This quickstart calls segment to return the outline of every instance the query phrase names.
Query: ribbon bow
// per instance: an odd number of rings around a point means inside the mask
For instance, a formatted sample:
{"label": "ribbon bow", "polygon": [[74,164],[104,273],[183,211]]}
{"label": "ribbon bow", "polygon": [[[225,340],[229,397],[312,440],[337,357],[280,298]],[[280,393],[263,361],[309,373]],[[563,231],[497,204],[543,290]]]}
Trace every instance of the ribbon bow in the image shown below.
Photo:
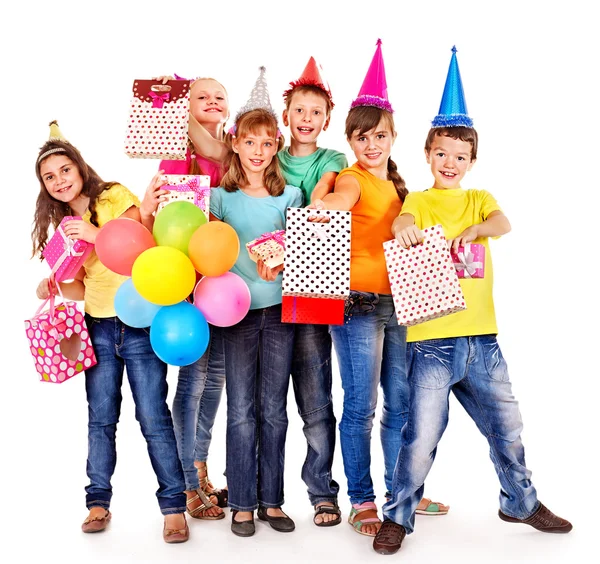
{"label": "ribbon bow", "polygon": [[455,262],[454,265],[456,270],[462,270],[465,272],[463,274],[464,278],[471,278],[477,269],[483,268],[483,263],[478,261],[474,261],[474,254],[470,250],[470,246],[465,246],[463,252],[457,252],[456,255],[458,262]]}
{"label": "ribbon bow", "polygon": [[309,236],[311,238],[317,238],[320,240],[325,241],[328,239],[327,234],[327,224],[320,223],[314,222],[308,222],[309,230],[310,231]]}
{"label": "ribbon bow", "polygon": [[253,248],[269,241],[273,241],[281,245],[285,249],[285,231],[277,231],[263,234],[259,237],[253,242],[247,245],[248,250],[252,250]]}
{"label": "ribbon bow", "polygon": [[170,99],[170,92],[165,92],[161,94],[157,94],[150,90],[149,95],[152,99],[152,108],[163,108],[164,103]]}

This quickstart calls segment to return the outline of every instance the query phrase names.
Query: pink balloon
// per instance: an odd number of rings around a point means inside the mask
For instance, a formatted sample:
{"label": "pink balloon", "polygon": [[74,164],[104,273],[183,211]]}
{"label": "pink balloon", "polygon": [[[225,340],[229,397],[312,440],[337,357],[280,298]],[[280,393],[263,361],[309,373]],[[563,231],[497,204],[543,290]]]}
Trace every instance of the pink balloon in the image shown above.
{"label": "pink balloon", "polygon": [[156,243],[149,230],[136,220],[129,218],[118,218],[109,221],[101,227],[95,242],[95,250],[100,262],[110,270],[122,275],[131,276],[133,263],[140,254],[151,247],[155,247]]}
{"label": "pink balloon", "polygon": [[205,276],[197,284],[194,291],[194,304],[204,315],[206,319],[210,324],[221,327],[228,327],[239,323],[249,311],[251,300],[250,290],[244,280],[237,274],[230,272],[226,272],[219,276]]}

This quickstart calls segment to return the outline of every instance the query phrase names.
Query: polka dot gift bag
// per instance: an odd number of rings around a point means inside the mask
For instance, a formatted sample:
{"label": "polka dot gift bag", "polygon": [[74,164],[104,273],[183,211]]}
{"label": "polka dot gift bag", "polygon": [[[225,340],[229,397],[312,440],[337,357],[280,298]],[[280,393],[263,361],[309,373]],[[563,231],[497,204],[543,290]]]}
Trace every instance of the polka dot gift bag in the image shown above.
{"label": "polka dot gift bag", "polygon": [[396,239],[383,243],[386,262],[398,323],[405,326],[414,325],[466,309],[466,305],[453,261],[441,225],[438,225],[422,230],[425,236],[424,243],[404,249]]}
{"label": "polka dot gift bag", "polygon": [[[345,299],[349,296],[350,282],[351,212],[300,208],[288,208],[286,223],[286,245],[282,286],[282,321],[296,323],[335,324],[343,324]],[[327,217],[328,222],[324,223],[309,221],[308,217],[323,215]]]}
{"label": "polka dot gift bag", "polygon": [[[83,313],[78,310],[75,301],[65,301],[55,306],[54,301],[54,294],[42,304],[32,319],[25,321],[26,334],[41,382],[61,383],[97,364],[97,362]],[[49,310],[41,311],[49,301]]]}
{"label": "polka dot gift bag", "polygon": [[136,158],[181,160],[185,160],[187,147],[188,133],[190,85],[190,80],[170,80],[164,86],[161,81],[137,79],[133,83],[133,90],[130,107],[125,142],[125,152],[129,157]]}

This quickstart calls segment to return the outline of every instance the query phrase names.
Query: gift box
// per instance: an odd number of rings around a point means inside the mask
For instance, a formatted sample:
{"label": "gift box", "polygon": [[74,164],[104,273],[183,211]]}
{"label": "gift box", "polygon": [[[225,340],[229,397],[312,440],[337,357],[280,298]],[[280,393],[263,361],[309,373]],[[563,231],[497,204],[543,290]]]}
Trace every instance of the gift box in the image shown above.
{"label": "gift box", "polygon": [[168,200],[159,204],[157,211],[158,212],[170,203],[177,201],[187,201],[192,203],[201,209],[209,221],[210,201],[210,177],[206,175],[163,175],[163,178],[168,182],[161,188],[170,192],[166,196]]}
{"label": "gift box", "polygon": [[[53,296],[43,304],[33,318],[25,321],[26,334],[34,361],[42,382],[61,383],[97,364],[97,362],[83,313],[78,310],[75,302],[67,301],[55,306]],[[49,300],[50,304],[49,309],[39,313]]]}
{"label": "gift box", "polygon": [[339,325],[344,324],[344,317],[345,299],[339,298],[315,298],[291,296],[283,296],[282,301],[282,322],[293,323],[301,323]]}
{"label": "gift box", "polygon": [[468,244],[458,247],[457,253],[451,252],[452,260],[458,276],[458,278],[484,278],[485,254],[485,247],[481,244]]}
{"label": "gift box", "polygon": [[129,157],[158,159],[185,160],[188,140],[189,102],[191,80],[171,80],[165,85],[155,80],[136,79],[133,83],[127,129],[125,139],[125,152]]}
{"label": "gift box", "polygon": [[78,216],[65,216],[42,252],[42,254],[51,269],[51,273],[54,275],[56,282],[60,282],[73,279],[86,260],[93,250],[94,245],[82,240],[72,240],[64,233],[64,223],[70,220],[77,219],[81,220],[82,218]]}
{"label": "gift box", "polygon": [[406,326],[414,325],[466,309],[466,305],[459,281],[441,225],[437,225],[423,230],[425,237],[423,243],[406,249],[396,240],[388,241],[383,244],[386,262],[398,324]]}
{"label": "gift box", "polygon": [[256,263],[259,258],[264,262],[266,266],[273,268],[284,263],[285,243],[285,230],[277,230],[263,234],[259,237],[247,243],[246,248],[251,259]]}
{"label": "gift box", "polygon": [[[343,302],[350,292],[350,255],[351,233],[351,213],[343,211],[317,210],[302,208],[288,208],[286,216],[286,244],[282,285],[282,293],[284,297],[296,297],[326,299],[335,299]],[[315,302],[315,307],[306,309],[304,323],[323,323],[318,314],[319,304]],[[309,221],[310,216],[325,216],[329,221],[325,223]],[[340,308],[339,304],[334,305],[323,302],[320,307]],[[302,301],[303,307],[310,302]],[[342,324],[343,315],[340,322],[331,324]],[[297,307],[300,302],[296,300]]]}

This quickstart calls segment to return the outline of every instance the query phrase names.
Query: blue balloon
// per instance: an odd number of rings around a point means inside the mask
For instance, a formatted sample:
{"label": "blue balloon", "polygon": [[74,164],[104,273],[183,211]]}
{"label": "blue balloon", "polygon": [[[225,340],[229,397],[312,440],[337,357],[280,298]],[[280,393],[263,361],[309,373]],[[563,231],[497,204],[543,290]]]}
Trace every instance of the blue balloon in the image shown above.
{"label": "blue balloon", "polygon": [[117,315],[122,322],[131,327],[140,328],[144,328],[150,326],[155,316],[162,306],[151,303],[142,297],[137,291],[134,286],[131,277],[123,282],[115,294],[114,303],[114,307]]}
{"label": "blue balloon", "polygon": [[209,340],[209,326],[203,314],[189,302],[184,301],[170,306],[163,306],[154,318],[150,328],[150,341],[156,355],[165,363],[175,366],[183,366],[191,364],[198,360],[205,353]]}

